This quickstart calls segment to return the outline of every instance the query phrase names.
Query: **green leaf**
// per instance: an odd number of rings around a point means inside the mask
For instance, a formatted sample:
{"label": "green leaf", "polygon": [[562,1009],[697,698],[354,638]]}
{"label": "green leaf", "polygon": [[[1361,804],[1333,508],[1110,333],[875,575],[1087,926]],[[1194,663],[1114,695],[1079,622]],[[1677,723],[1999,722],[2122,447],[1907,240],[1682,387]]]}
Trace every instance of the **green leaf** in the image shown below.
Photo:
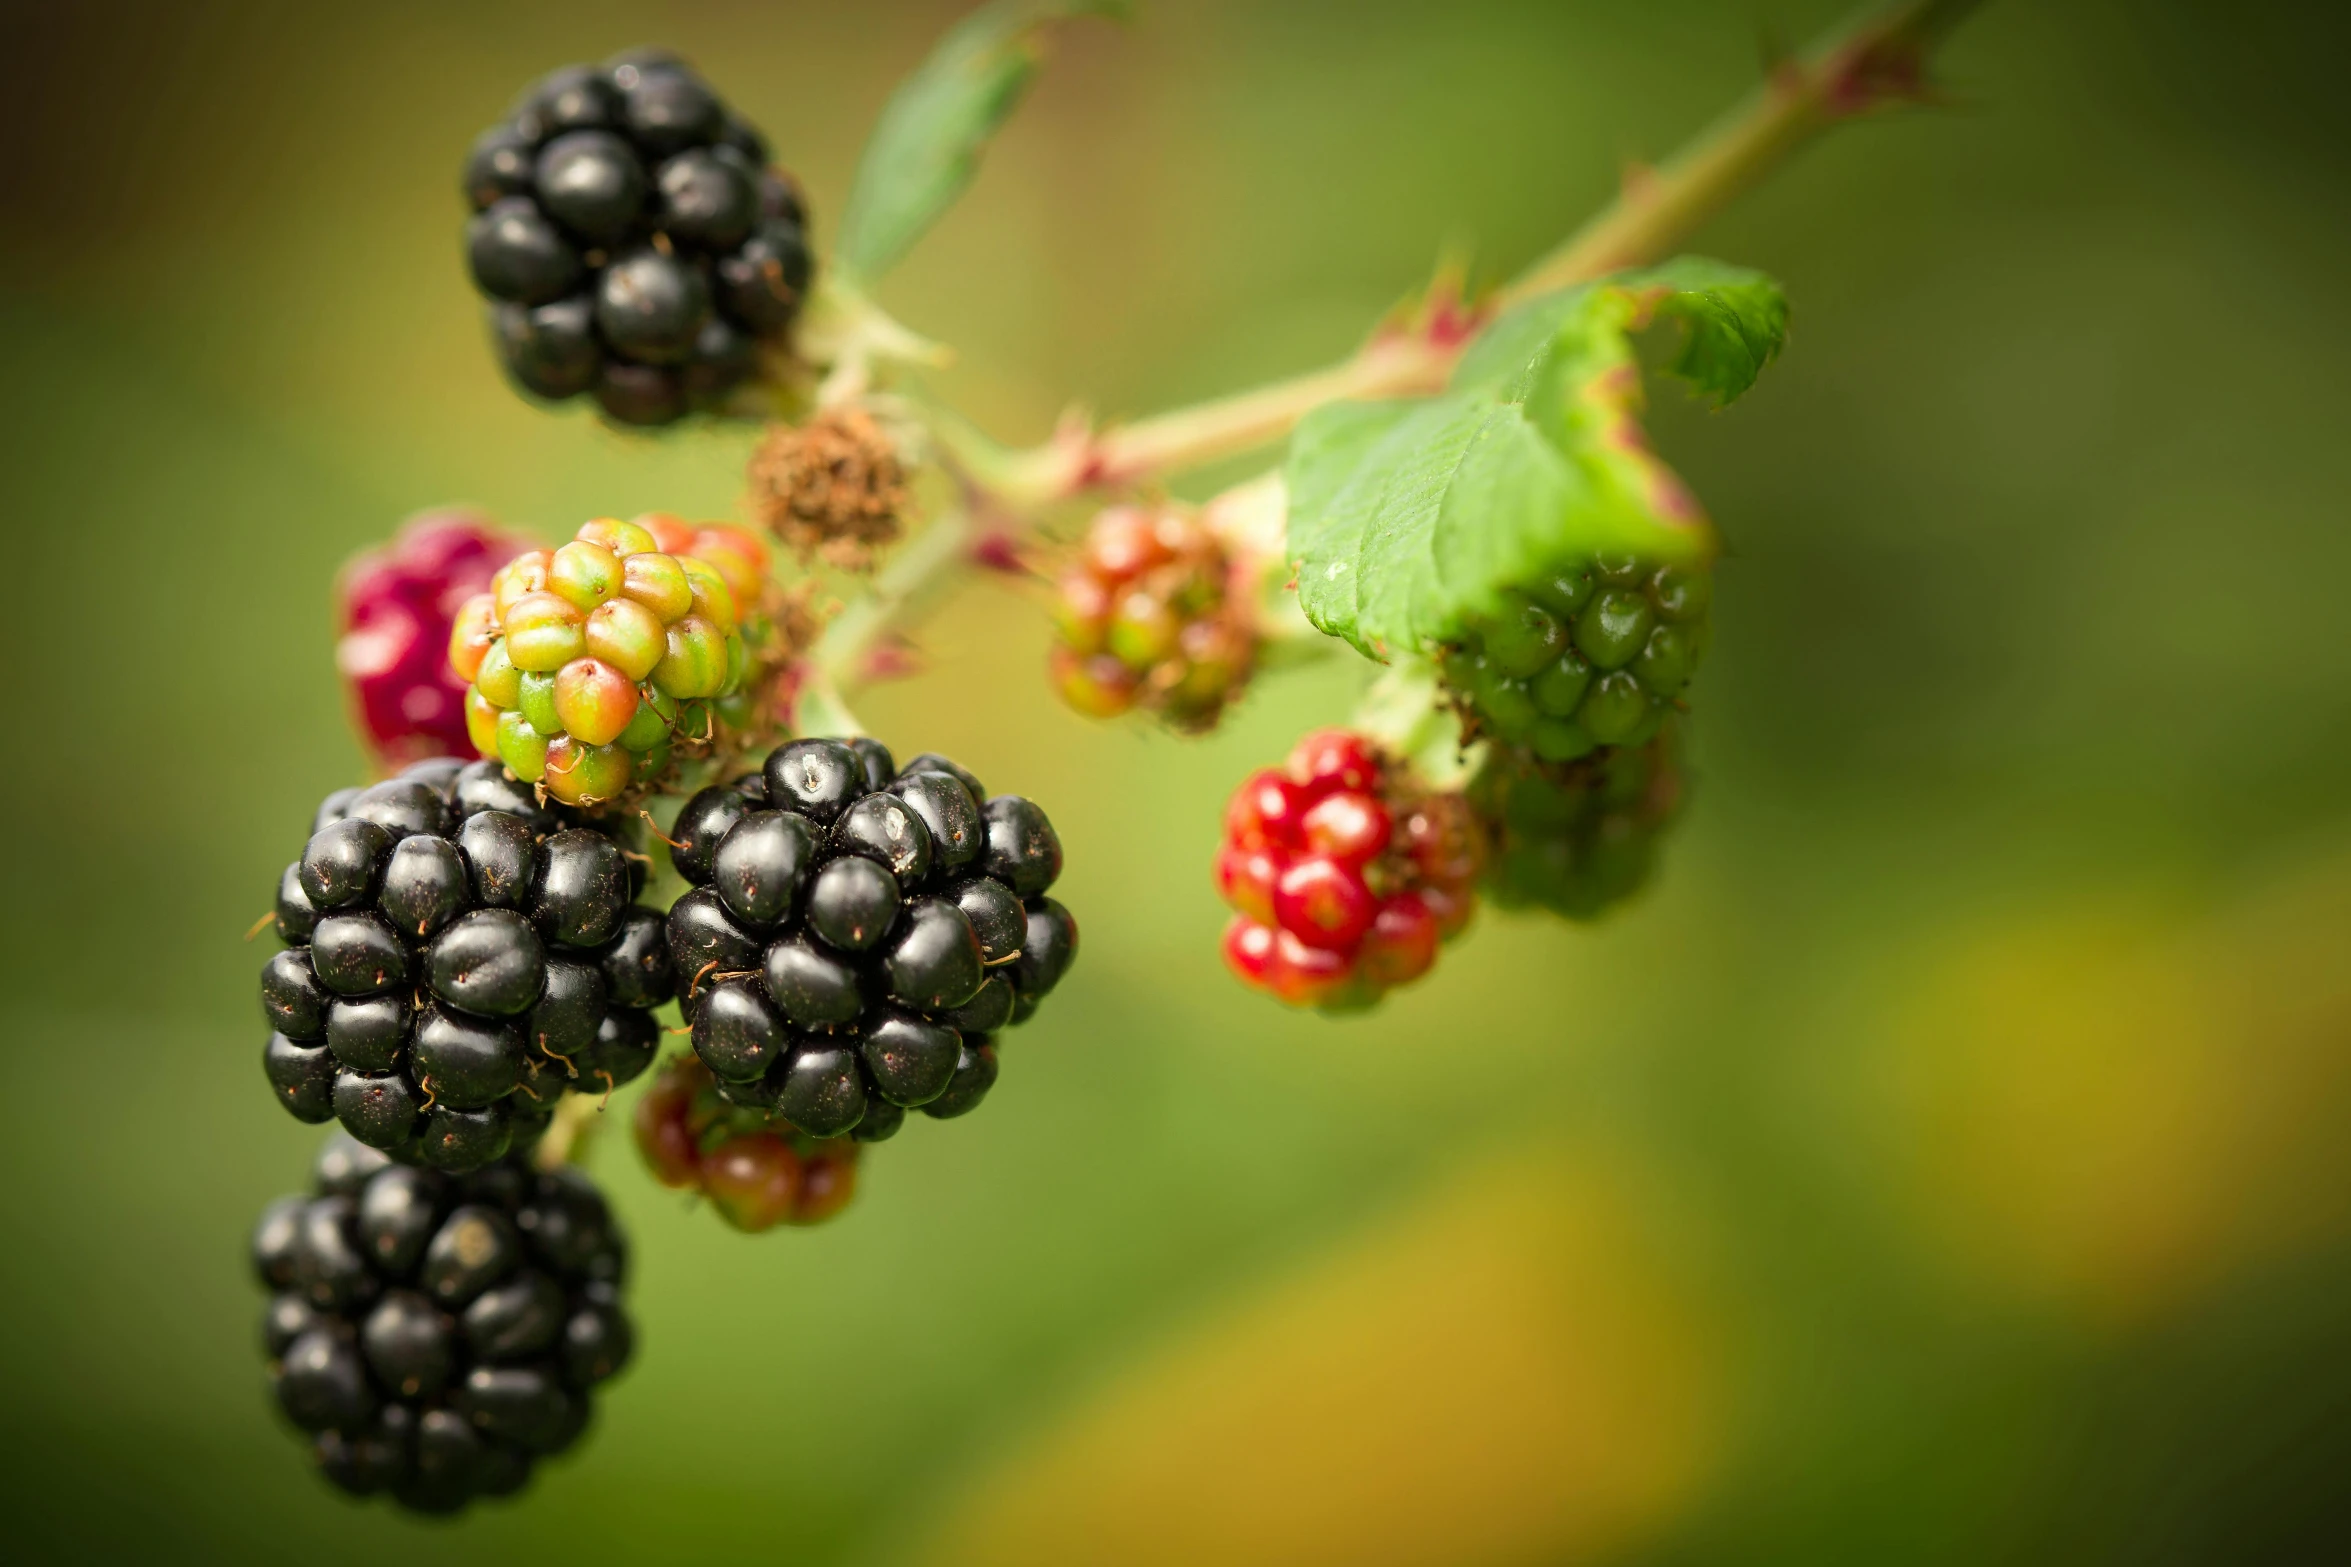
{"label": "green leaf", "polygon": [[1300,607],[1314,626],[1380,661],[1428,653],[1504,607],[1506,593],[1610,551],[1684,560],[1712,552],[1712,530],[1681,480],[1650,450],[1640,420],[1644,397],[1631,335],[1665,319],[1682,325],[1687,335],[1668,369],[1720,407],[1744,392],[1785,341],[1786,306],[1778,287],[1759,273],[1691,258],[1523,302],[1491,323],[1459,362],[1447,391],[1425,399],[1327,405],[1300,423],[1287,465],[1289,546]]}
{"label": "green leaf", "polygon": [[997,0],[959,22],[892,96],[864,150],[843,219],[834,265],[853,282],[870,282],[895,264],[968,185],[985,144],[1016,105],[1040,62],[1042,29],[1054,22],[1083,14],[1124,15],[1125,0]]}

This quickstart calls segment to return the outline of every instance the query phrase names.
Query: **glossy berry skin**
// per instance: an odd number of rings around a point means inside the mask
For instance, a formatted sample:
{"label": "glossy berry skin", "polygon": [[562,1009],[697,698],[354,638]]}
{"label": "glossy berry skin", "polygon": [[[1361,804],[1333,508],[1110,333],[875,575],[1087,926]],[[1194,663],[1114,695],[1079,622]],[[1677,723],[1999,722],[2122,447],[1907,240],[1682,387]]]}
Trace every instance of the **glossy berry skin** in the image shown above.
{"label": "glossy berry skin", "polygon": [[392,769],[429,756],[458,754],[467,749],[464,707],[465,684],[447,667],[446,650],[456,613],[465,600],[486,586],[497,567],[526,545],[467,512],[427,512],[407,522],[390,543],[354,558],[339,574],[335,592],[338,616],[336,659],[355,726],[381,766]]}
{"label": "glossy berry skin", "polygon": [[662,777],[674,757],[707,754],[722,723],[748,719],[758,653],[772,638],[773,624],[764,606],[767,554],[756,535],[721,525],[692,526],[658,513],[626,522],[608,518],[589,522],[561,547],[521,552],[495,571],[485,589],[460,606],[447,638],[447,664],[466,681],[465,718],[471,748],[562,804],[594,808],[637,796]]}
{"label": "glossy berry skin", "polygon": [[1564,570],[1507,599],[1501,614],[1474,625],[1445,657],[1445,676],[1482,729],[1544,764],[1567,764],[1602,748],[1646,745],[1673,711],[1707,647],[1711,573],[1706,564],[1661,564],[1632,557],[1601,556]]}
{"label": "glossy berry skin", "polygon": [[275,1400],[330,1483],[358,1497],[387,1492],[402,1509],[438,1515],[523,1487],[538,1459],[566,1449],[580,1432],[596,1389],[627,1365],[634,1334],[619,1297],[626,1265],[623,1239],[598,1191],[573,1168],[541,1174],[519,1159],[500,1161],[463,1176],[407,1168],[338,1132],[321,1149],[310,1195],[281,1199],[266,1210],[253,1238],[253,1267],[269,1300],[262,1316],[266,1372]]}
{"label": "glossy berry skin", "polygon": [[1484,880],[1487,892],[1504,907],[1538,907],[1578,920],[1595,919],[1639,891],[1652,873],[1659,843],[1678,813],[1686,792],[1675,725],[1669,724],[1655,739],[1642,746],[1609,748],[1562,767],[1548,767],[1502,757],[1492,760],[1472,788],[1493,829],[1494,851]]}
{"label": "glossy berry skin", "polygon": [[1303,736],[1282,768],[1261,770],[1243,781],[1229,801],[1214,874],[1219,896],[1236,911],[1222,939],[1226,966],[1245,983],[1292,1005],[1344,1010],[1373,1004],[1390,988],[1417,979],[1433,965],[1439,942],[1466,923],[1484,858],[1479,823],[1462,795],[1425,790],[1365,736],[1334,728]]}
{"label": "glossy berry skin", "polygon": [[1112,507],[1097,516],[1076,559],[1061,580],[1050,675],[1066,704],[1087,717],[1109,717],[1135,709],[1153,712],[1178,731],[1209,729],[1249,677],[1257,642],[1246,577],[1216,534],[1190,509],[1164,505]]}
{"label": "glossy berry skin", "polygon": [[302,854],[281,880],[277,926],[288,946],[263,965],[264,1075],[287,1110],[304,1121],[340,1120],[349,1135],[400,1160],[459,1172],[488,1163],[534,1139],[565,1089],[603,1093],[651,1064],[657,1030],[646,1011],[673,994],[664,918],[629,902],[635,880],[613,828],[593,828],[519,790],[495,763],[431,758],[390,780],[330,797]]}
{"label": "glossy berry skin", "polygon": [[[752,1234],[783,1224],[806,1227],[839,1213],[855,1193],[859,1141],[808,1137],[761,1109],[729,1101],[706,1065],[688,1054],[666,1062],[636,1106],[634,1126],[640,1152],[656,1179],[670,1187],[701,1192],[726,1224]],[[857,1118],[860,1126],[879,1119],[869,1108]]]}
{"label": "glossy berry skin", "polygon": [[[879,743],[808,738],[777,747],[756,773],[703,790],[681,808],[670,840],[672,864],[692,886],[667,915],[668,956],[697,1061],[729,1115],[748,1127],[772,1123],[806,1140],[880,1140],[899,1129],[903,1112],[949,1092],[971,1043],[1028,1018],[1068,971],[1077,950],[1076,921],[1047,893],[1062,868],[1062,846],[1042,810],[1018,795],[987,796],[978,778],[946,757],[921,754],[900,767]],[[760,1186],[746,1164],[726,1178],[743,1214],[768,1214],[782,1187]],[[663,1132],[644,1131],[648,1156],[673,1184],[695,1183]]]}
{"label": "glossy berry skin", "polygon": [[698,410],[721,412],[759,369],[763,350],[786,348],[814,272],[804,204],[790,177],[765,166],[766,146],[681,59],[624,54],[597,66],[564,66],[536,83],[503,121],[482,133],[466,159],[459,186],[471,211],[463,239],[467,267],[483,297],[495,355],[519,390],[552,403],[590,395],[610,422],[634,426],[668,425]]}

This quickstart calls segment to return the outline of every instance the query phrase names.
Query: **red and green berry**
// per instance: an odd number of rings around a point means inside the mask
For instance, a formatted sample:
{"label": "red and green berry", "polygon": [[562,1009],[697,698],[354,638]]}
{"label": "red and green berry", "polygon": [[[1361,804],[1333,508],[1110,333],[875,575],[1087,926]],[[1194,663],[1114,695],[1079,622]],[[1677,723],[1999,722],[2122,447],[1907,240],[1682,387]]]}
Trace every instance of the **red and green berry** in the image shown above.
{"label": "red and green berry", "polygon": [[655,1178],[668,1187],[703,1194],[726,1224],[752,1234],[782,1225],[810,1226],[830,1218],[846,1207],[855,1194],[861,1143],[849,1137],[812,1139],[726,1098],[717,1079],[696,1057],[680,1054],[665,1063],[636,1107],[634,1129],[640,1152]]}
{"label": "red and green berry", "polygon": [[1365,1006],[1429,971],[1440,944],[1467,924],[1483,859],[1481,828],[1461,795],[1422,788],[1405,768],[1363,735],[1331,728],[1304,736],[1281,769],[1263,769],[1246,779],[1227,804],[1224,841],[1215,866],[1219,893],[1236,912],[1223,937],[1226,962],[1243,981],[1294,1006],[1341,1008]]}
{"label": "red and green berry", "polygon": [[1221,540],[1194,512],[1164,504],[1108,508],[1097,517],[1074,564],[1060,580],[1056,640],[1051,657],[1051,677],[1066,703],[1087,716],[1109,717],[1137,709],[1153,712],[1179,730],[1207,729],[1248,679],[1256,637],[1246,591],[1235,580],[1235,565]]}
{"label": "red and green berry", "polygon": [[727,701],[744,696],[756,659],[745,634],[760,629],[745,609],[756,608],[765,577],[766,549],[755,536],[741,529],[689,526],[656,515],[628,522],[605,518],[588,524],[559,549],[527,551],[499,570],[490,589],[465,603],[450,633],[449,662],[472,685],[465,704],[472,747],[566,806],[600,806],[660,777],[678,748],[706,749],[716,740]]}

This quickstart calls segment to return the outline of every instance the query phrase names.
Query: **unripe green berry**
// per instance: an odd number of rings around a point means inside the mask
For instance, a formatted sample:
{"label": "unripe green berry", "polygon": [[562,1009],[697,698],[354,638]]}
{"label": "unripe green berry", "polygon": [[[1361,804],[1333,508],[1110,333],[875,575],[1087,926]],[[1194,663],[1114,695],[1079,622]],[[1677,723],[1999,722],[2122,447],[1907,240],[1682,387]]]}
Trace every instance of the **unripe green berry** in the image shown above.
{"label": "unripe green berry", "polygon": [[658,550],[658,542],[650,531],[636,523],[601,517],[585,525],[576,534],[576,539],[601,546],[617,557],[624,558]]}
{"label": "unripe green berry", "polygon": [[634,776],[635,760],[617,745],[588,745],[567,734],[548,744],[541,780],[550,796],[567,805],[590,805],[613,799],[626,789]]}
{"label": "unripe green berry", "polygon": [[477,753],[485,757],[497,756],[498,730],[501,709],[487,700],[477,689],[468,689],[464,703],[468,736]]}
{"label": "unripe green berry", "polygon": [[564,727],[555,703],[555,674],[533,672],[519,676],[516,708],[533,729],[542,736],[551,737],[562,732]]}
{"label": "unripe green berry", "polygon": [[1593,571],[1599,582],[1608,587],[1632,588],[1641,586],[1650,573],[1650,565],[1634,554],[1604,553],[1594,559]]}
{"label": "unripe green berry", "polygon": [[1597,668],[1606,671],[1619,669],[1630,663],[1646,641],[1655,614],[1644,595],[1620,589],[1612,589],[1599,595],[1577,623],[1576,642],[1579,649]]}
{"label": "unripe green berry", "polygon": [[1584,728],[1575,722],[1556,718],[1542,718],[1535,723],[1530,744],[1536,755],[1546,762],[1562,763],[1587,754],[1595,748],[1596,741]]}
{"label": "unripe green berry", "polygon": [[640,700],[632,717],[616,742],[625,749],[637,753],[645,753],[666,742],[670,732],[669,724],[660,711],[640,693]]}
{"label": "unripe green berry", "polygon": [[1632,667],[1634,673],[1652,694],[1660,698],[1670,698],[1686,684],[1695,667],[1695,650],[1691,633],[1679,625],[1660,625],[1654,629]]}
{"label": "unripe green berry", "polygon": [[[599,606],[588,617],[584,631],[586,653],[616,668],[632,682],[647,679],[667,652],[667,628],[651,608],[630,598],[618,598]],[[667,559],[659,556],[640,556],[633,559]]]}
{"label": "unripe green berry", "polygon": [[[651,675],[652,683],[662,691],[681,700],[715,696],[725,688],[728,661],[725,630],[706,617],[692,613],[666,629],[666,652]],[[724,583],[717,583],[717,593],[725,593]],[[704,585],[704,579],[696,578],[698,590]],[[697,604],[703,599],[697,591]]]}
{"label": "unripe green berry", "polygon": [[674,557],[659,553],[631,555],[622,561],[623,572],[622,597],[646,607],[664,626],[691,611],[693,599],[690,579]]}
{"label": "unripe green berry", "polygon": [[474,679],[473,686],[489,702],[498,708],[511,708],[517,705],[522,674],[506,655],[503,638],[491,644]]}
{"label": "unripe green berry", "polygon": [[716,568],[692,556],[678,560],[688,579],[692,593],[692,614],[714,625],[722,634],[733,629],[737,621],[738,609],[731,589]]}
{"label": "unripe green berry", "polygon": [[507,656],[519,670],[550,673],[585,652],[583,614],[568,601],[550,592],[535,592],[518,599],[503,619]]}
{"label": "unripe green berry", "polygon": [[526,782],[537,782],[544,772],[549,745],[548,737],[540,733],[516,710],[501,713],[497,722],[495,747],[498,758],[518,778]]}
{"label": "unripe green berry", "polygon": [[1530,595],[1535,601],[1562,618],[1572,620],[1580,613],[1595,589],[1590,572],[1578,570],[1549,578],[1530,589]]}
{"label": "unripe green berry", "polygon": [[1545,609],[1520,600],[1508,607],[1502,617],[1485,628],[1483,642],[1486,657],[1504,674],[1514,679],[1527,679],[1555,660],[1568,644],[1568,630],[1559,619]]}
{"label": "unripe green berry", "polygon": [[548,570],[548,588],[585,614],[612,599],[622,584],[621,560],[600,545],[576,539],[556,549]]}
{"label": "unripe green berry", "polygon": [[1650,583],[1650,597],[1660,616],[1668,621],[1686,623],[1704,616],[1711,602],[1711,574],[1702,569],[1680,566],[1669,566],[1660,569]]}
{"label": "unripe green berry", "polygon": [[1591,665],[1573,649],[1569,649],[1530,680],[1529,691],[1538,709],[1552,718],[1564,719],[1573,715],[1585,696],[1593,676]]}
{"label": "unripe green berry", "polygon": [[1615,745],[1632,742],[1650,715],[1651,701],[1637,680],[1628,671],[1618,670],[1601,677],[1587,696],[1578,713],[1578,718],[1585,730],[1600,744]]}
{"label": "unripe green berry", "polygon": [[1488,658],[1477,659],[1473,679],[1473,698],[1481,710],[1497,729],[1513,737],[1523,735],[1539,716],[1525,682],[1509,679]]}

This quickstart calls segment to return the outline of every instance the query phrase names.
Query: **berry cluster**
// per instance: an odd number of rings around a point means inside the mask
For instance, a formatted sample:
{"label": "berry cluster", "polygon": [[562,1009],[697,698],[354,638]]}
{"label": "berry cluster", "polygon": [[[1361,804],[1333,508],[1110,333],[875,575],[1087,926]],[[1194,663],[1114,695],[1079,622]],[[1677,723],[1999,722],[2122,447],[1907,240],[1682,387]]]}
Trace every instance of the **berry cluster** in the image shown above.
{"label": "berry cluster", "polygon": [[894,1130],[903,1114],[876,1116],[872,1107],[848,1139],[817,1140],[799,1134],[760,1111],[733,1103],[721,1093],[716,1079],[697,1057],[682,1054],[665,1062],[637,1106],[634,1125],[639,1149],[652,1173],[663,1185],[704,1194],[727,1224],[751,1234],[782,1224],[807,1227],[832,1217],[848,1204],[855,1192],[860,1142]]}
{"label": "berry cluster", "polygon": [[641,1073],[657,1053],[659,1030],[648,1012],[674,993],[661,914],[630,903],[643,884],[643,862],[606,831],[566,822],[490,763],[440,758],[416,764],[395,779],[328,797],[300,859],[283,872],[273,919],[286,948],[263,966],[260,998],[271,1029],[263,1067],[281,1102],[302,1121],[338,1120],[355,1139],[403,1159],[457,1172],[484,1166],[542,1132],[563,1087],[603,1093]]}
{"label": "berry cluster", "polygon": [[1255,641],[1245,593],[1234,590],[1232,563],[1221,540],[1191,511],[1165,504],[1155,507],[1115,506],[1096,517],[1075,566],[1061,578],[1051,673],[1064,702],[1088,716],[1110,717],[1138,707],[1157,712],[1180,731],[1209,728],[1249,675]]}
{"label": "berry cluster", "polygon": [[448,657],[457,674],[472,683],[465,714],[473,747],[565,805],[605,805],[664,772],[679,744],[704,749],[717,737],[722,700],[743,696],[755,659],[745,633],[760,634],[756,612],[766,572],[765,546],[743,529],[691,526],[653,514],[631,522],[599,518],[557,549],[527,551],[497,571],[490,590],[465,602],[451,631]]}
{"label": "berry cluster", "polygon": [[994,1032],[1027,1019],[1069,968],[1077,933],[1068,911],[1045,894],[1062,869],[1062,848],[1044,812],[1018,795],[986,797],[977,779],[947,759],[926,753],[898,769],[884,746],[862,739],[793,741],[773,751],[759,774],[697,793],[673,825],[672,862],[692,888],[671,907],[667,936],[695,1051],[729,1103],[770,1114],[811,1139],[888,1137],[912,1107],[943,1118],[975,1108],[997,1076]]}
{"label": "berry cluster", "polygon": [[1589,566],[1558,575],[1513,598],[1502,614],[1476,628],[1445,658],[1445,676],[1490,733],[1546,762],[1568,762],[1601,746],[1640,745],[1655,735],[1704,652],[1712,580],[1704,566],[1661,566],[1629,556],[1599,556]]}
{"label": "berry cluster", "polygon": [[466,684],[447,666],[446,651],[455,617],[464,601],[487,586],[498,566],[528,544],[497,533],[486,521],[460,511],[428,513],[407,523],[388,547],[361,555],[346,566],[337,583],[339,634],[336,655],[357,727],[382,765],[392,769],[421,758],[463,751],[468,743],[464,707]]}
{"label": "berry cluster", "polygon": [[1679,809],[1685,789],[1673,724],[1646,745],[1603,750],[1565,767],[1520,764],[1497,758],[1479,778],[1473,791],[1495,827],[1495,850],[1488,872],[1487,889],[1502,906],[1536,906],[1575,919],[1591,919],[1637,891],[1650,875],[1660,837]]}
{"label": "berry cluster", "polygon": [[1226,962],[1243,981],[1292,1005],[1343,1008],[1365,1006],[1430,969],[1441,941],[1459,932],[1471,915],[1483,848],[1478,824],[1461,795],[1417,789],[1401,765],[1385,759],[1365,737],[1336,729],[1312,732],[1299,741],[1283,769],[1262,769],[1245,780],[1228,804],[1215,877],[1222,897],[1236,912],[1223,937]]}
{"label": "berry cluster", "polygon": [[759,369],[760,347],[781,342],[802,304],[813,268],[801,195],[788,176],[769,168],[765,141],[676,55],[648,50],[621,55],[600,68],[569,66],[551,73],[527,91],[506,119],[478,137],[464,167],[463,190],[474,211],[464,238],[473,281],[489,301],[490,336],[510,377],[527,392],[556,401],[591,392],[608,418],[631,425],[664,426],[695,410],[716,410]]}
{"label": "berry cluster", "polygon": [[477,1497],[509,1495],[524,1486],[536,1461],[569,1448],[589,1424],[591,1391],[623,1368],[634,1336],[619,1303],[625,1256],[622,1239],[599,1192],[576,1168],[540,1173],[511,1158],[460,1178],[393,1164],[383,1154],[337,1134],[320,1151],[312,1195],[284,1197],[266,1208],[251,1242],[254,1268],[271,1296],[262,1321],[269,1377],[283,1414],[311,1437],[314,1460],[327,1479],[354,1496],[389,1492],[402,1507],[429,1513],[455,1512]]}

